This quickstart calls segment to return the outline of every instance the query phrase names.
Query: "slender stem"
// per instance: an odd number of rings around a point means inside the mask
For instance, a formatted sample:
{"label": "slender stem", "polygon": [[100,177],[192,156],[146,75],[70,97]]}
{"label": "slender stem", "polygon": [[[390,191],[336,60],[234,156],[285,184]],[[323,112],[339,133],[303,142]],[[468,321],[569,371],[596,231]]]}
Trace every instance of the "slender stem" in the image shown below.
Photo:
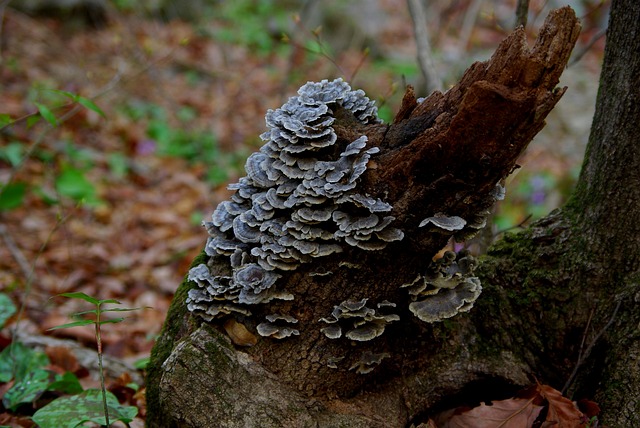
{"label": "slender stem", "polygon": [[516,22],[515,26],[517,27],[521,25],[526,28],[528,15],[529,7],[529,0],[518,0],[516,8]]}
{"label": "slender stem", "polygon": [[407,0],[408,7],[410,12],[414,30],[414,35],[417,47],[417,57],[420,68],[426,83],[427,94],[429,94],[434,91],[442,91],[443,87],[442,82],[436,70],[435,63],[432,56],[432,51],[429,40],[429,36],[427,26],[427,15],[422,0]]}
{"label": "slender stem", "polygon": [[[618,301],[616,306],[611,317],[605,326],[599,331],[595,337],[588,346],[583,355],[581,350],[576,363],[574,369],[569,378],[563,387],[561,391],[563,395],[565,394],[573,382],[577,374],[579,369],[588,357],[590,356],[591,352],[600,338],[613,323],[622,303],[622,299],[618,300]],[[591,314],[587,324],[588,325],[591,320]]]}
{"label": "slender stem", "polygon": [[96,338],[98,353],[98,357],[99,373],[101,384],[101,389],[103,401],[103,405],[105,417],[106,427],[110,426],[109,416],[107,402],[105,383],[105,379],[103,369],[102,348],[100,324],[100,304],[98,304],[96,314],[96,322],[95,326],[96,332]]}

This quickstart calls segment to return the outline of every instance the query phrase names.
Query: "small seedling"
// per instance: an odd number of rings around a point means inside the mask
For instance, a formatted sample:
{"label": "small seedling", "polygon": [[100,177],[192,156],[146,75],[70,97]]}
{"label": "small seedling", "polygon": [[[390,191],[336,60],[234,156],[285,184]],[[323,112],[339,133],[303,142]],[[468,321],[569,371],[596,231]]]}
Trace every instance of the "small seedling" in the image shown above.
{"label": "small seedling", "polygon": [[[112,400],[106,390],[104,373],[103,368],[103,355],[101,333],[101,327],[103,324],[123,322],[124,318],[103,319],[103,314],[107,312],[129,312],[147,308],[126,308],[114,307],[105,309],[102,305],[113,304],[119,305],[121,303],[114,299],[108,299],[100,300],[81,292],[74,292],[70,293],[63,293],[58,296],[83,300],[95,306],[95,309],[86,311],[77,312],[71,315],[71,319],[76,319],[76,321],[54,327],[48,330],[55,330],[90,325],[94,325],[98,356],[99,375],[101,382],[102,401],[105,425],[110,426],[109,409],[115,409]],[[125,419],[131,420],[128,413],[124,418],[119,412],[116,417],[126,423]],[[42,410],[46,409],[49,406],[45,406]]]}

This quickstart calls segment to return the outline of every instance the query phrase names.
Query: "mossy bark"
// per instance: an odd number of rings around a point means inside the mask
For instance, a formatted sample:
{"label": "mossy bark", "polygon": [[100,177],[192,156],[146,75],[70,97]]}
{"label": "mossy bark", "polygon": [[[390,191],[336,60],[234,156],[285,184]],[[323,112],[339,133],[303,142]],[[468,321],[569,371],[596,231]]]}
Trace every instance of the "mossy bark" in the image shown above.
{"label": "mossy bark", "polygon": [[[553,213],[520,234],[507,236],[487,253],[477,271],[485,290],[472,311],[437,324],[424,324],[407,311],[408,297],[401,297],[396,285],[412,280],[447,239],[417,229],[418,220],[436,212],[474,210],[498,180],[510,172],[520,152],[543,125],[544,118],[564,91],[554,88],[579,31],[573,13],[567,8],[552,13],[533,49],[525,48],[521,31],[502,44],[490,62],[474,64],[456,87],[444,94],[435,93],[420,105],[409,91],[394,123],[387,127],[356,128],[347,118],[337,120],[336,133],[347,140],[364,132],[382,152],[362,180],[369,194],[390,201],[407,237],[403,242],[379,253],[346,253],[321,260],[321,265],[307,266],[282,279],[297,299],[268,309],[297,316],[301,336],[281,343],[264,338],[251,348],[235,349],[218,325],[203,325],[188,314],[184,300],[190,285],[186,280],[180,287],[151,358],[148,381],[148,425],[152,427],[239,427],[250,426],[401,427],[424,421],[428,413],[456,404],[506,397],[536,379],[561,389],[566,382],[569,393],[600,400],[605,406],[603,420],[613,426],[638,426],[639,403],[637,302],[639,254],[637,236],[640,210],[625,214],[621,204],[640,207],[640,179],[624,187],[620,165],[627,165],[627,174],[636,177],[640,170],[637,119],[630,133],[620,132],[638,112],[637,59],[616,56],[617,49],[631,54],[640,50],[638,32],[621,35],[621,21],[640,22],[639,5],[629,0],[614,2],[601,91],[586,163],[574,200],[564,209]],[[365,344],[331,341],[319,333],[317,322],[342,300],[366,297],[376,302],[386,299],[399,303],[401,321],[389,325],[383,336]],[[373,374],[363,376],[348,368],[363,350],[391,355]],[[607,83],[607,62],[627,61],[631,69]],[[344,356],[337,369],[326,367],[328,357]],[[606,127],[609,111],[624,120]],[[606,204],[619,211],[610,216],[617,224],[609,225]],[[257,322],[248,317],[239,320],[252,330]],[[313,271],[334,271],[330,276],[308,276]]]}

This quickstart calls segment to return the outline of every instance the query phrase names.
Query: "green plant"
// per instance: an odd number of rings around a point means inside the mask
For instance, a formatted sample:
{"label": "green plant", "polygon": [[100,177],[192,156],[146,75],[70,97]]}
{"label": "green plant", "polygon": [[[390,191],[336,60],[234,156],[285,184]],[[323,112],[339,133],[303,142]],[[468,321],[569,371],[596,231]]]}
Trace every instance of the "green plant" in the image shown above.
{"label": "green plant", "polygon": [[[0,115],[0,131],[17,123],[25,120],[29,127],[43,119],[52,127],[58,127],[79,108],[85,108],[93,111],[105,118],[105,113],[90,99],[70,92],[36,87],[32,89],[29,97],[36,108],[37,112],[15,119],[5,114]],[[8,162],[12,169],[12,173],[6,182],[0,184],[0,212],[12,210],[21,206],[29,190],[28,184],[22,181],[15,180],[16,174],[25,160],[33,155],[39,155],[45,161],[52,161],[55,157],[48,153],[43,153],[39,150],[43,140],[44,132],[37,141],[31,143],[27,149],[27,144],[19,141],[12,141],[7,146],[0,148],[0,161]],[[94,206],[99,206],[103,202],[98,198],[95,186],[85,176],[86,168],[79,168],[65,163],[62,167],[61,171],[55,178],[55,187],[59,195],[70,198],[76,202]],[[87,163],[86,154],[67,141],[63,150],[70,160],[79,163]],[[34,189],[36,194],[40,195],[46,203],[54,203],[58,200],[41,189]],[[67,110],[64,114],[58,116],[54,113],[60,110]]]}
{"label": "green plant", "polygon": [[261,56],[265,56],[279,49],[289,49],[279,41],[289,19],[290,11],[274,0],[238,0],[231,2],[221,2],[218,7],[217,13],[222,22],[223,27],[215,32],[214,37],[219,40],[244,46]]}
{"label": "green plant", "polygon": [[0,293],[0,329],[2,329],[8,319],[12,317],[16,312],[16,306],[8,295],[4,293]]}
{"label": "green plant", "polygon": [[[69,372],[62,374],[56,373],[47,368],[50,364],[49,358],[45,353],[29,348],[17,340],[11,343],[0,353],[0,383],[13,382],[2,397],[2,403],[5,408],[15,413],[22,405],[34,403],[47,392],[68,394],[55,399],[35,412],[32,418],[41,428],[76,427],[88,422],[93,422],[108,427],[112,421],[120,421],[127,424],[137,415],[137,408],[133,406],[124,406],[119,403],[116,397],[105,389],[102,356],[101,325],[108,323],[120,323],[124,318],[103,319],[103,313],[108,312],[127,312],[143,308],[103,308],[107,304],[120,304],[114,299],[99,300],[82,293],[65,293],[60,296],[84,300],[95,306],[93,310],[78,312],[71,315],[76,321],[52,328],[52,330],[87,325],[95,326],[101,384],[101,389],[90,389],[84,390],[76,376]],[[0,328],[16,313],[17,309],[10,297],[4,293],[0,293]],[[143,367],[146,362],[140,361],[138,366]],[[131,385],[135,390],[138,385]]]}
{"label": "green plant", "polygon": [[53,401],[40,409],[34,414],[32,419],[42,428],[71,428],[80,426],[87,422],[93,422],[105,426],[109,426],[111,420],[124,422],[127,426],[137,414],[137,408],[132,406],[122,406],[112,393],[93,389],[88,389],[76,395],[61,397]]}
{"label": "green plant", "polygon": [[[118,323],[124,321],[123,317],[104,319],[103,314],[109,312],[128,312],[142,309],[144,308],[124,308],[118,307],[106,308],[102,306],[109,304],[120,304],[118,300],[110,299],[100,300],[81,292],[61,293],[60,296],[75,299],[83,300],[93,305],[96,309],[78,312],[71,314],[71,318],[76,319],[76,321],[57,326],[49,330],[55,330],[82,326],[93,325],[95,329],[95,337],[97,346],[99,373],[101,384],[101,391],[104,420],[98,416],[98,423],[110,427],[110,413],[115,419],[126,423],[130,422],[137,413],[137,408],[121,408],[115,397],[106,391],[103,364],[103,356],[101,332],[101,326],[110,323]],[[92,390],[87,390],[83,396],[63,397],[53,401],[39,410],[34,415],[34,420],[42,426],[57,426],[55,425],[42,425],[42,421],[51,421],[53,417],[64,419],[71,409],[77,409],[81,404],[86,412],[73,412],[73,418],[83,418],[92,416],[88,419],[84,419],[81,423],[90,420],[96,422],[95,407],[97,396]]]}
{"label": "green plant", "polygon": [[[46,369],[50,362],[46,354],[31,349],[19,342],[11,342],[0,354],[0,382],[14,382],[2,397],[2,403],[5,408],[15,411],[21,405],[34,402],[47,391],[54,391],[73,394],[83,391],[76,376],[71,373],[61,375]],[[7,294],[1,293],[0,298],[0,329],[4,326],[5,322],[15,314],[17,310],[13,302]]]}
{"label": "green plant", "polygon": [[220,148],[216,137],[208,130],[200,130],[192,126],[192,122],[195,118],[195,112],[190,108],[185,107],[175,112],[181,126],[175,127],[169,120],[166,110],[159,106],[154,104],[132,101],[124,109],[124,113],[137,122],[147,120],[146,135],[155,146],[155,150],[158,155],[162,156],[183,158],[193,164],[202,163],[208,166],[206,179],[211,185],[216,186],[226,183],[231,175],[241,171],[247,154],[241,151],[231,153],[223,152]]}

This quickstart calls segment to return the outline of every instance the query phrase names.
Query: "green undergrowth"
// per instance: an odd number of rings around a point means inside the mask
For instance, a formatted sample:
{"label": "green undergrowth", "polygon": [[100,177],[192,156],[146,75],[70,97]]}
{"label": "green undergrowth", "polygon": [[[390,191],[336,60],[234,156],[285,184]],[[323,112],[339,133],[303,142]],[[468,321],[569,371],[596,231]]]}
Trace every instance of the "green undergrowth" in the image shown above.
{"label": "green undergrowth", "polygon": [[170,157],[186,159],[192,165],[201,164],[206,165],[206,182],[215,187],[226,183],[231,177],[239,174],[243,167],[245,159],[248,155],[245,149],[232,152],[226,152],[221,149],[217,139],[210,129],[200,129],[191,125],[198,113],[192,108],[185,106],[179,108],[174,115],[178,123],[173,123],[167,110],[156,104],[136,100],[132,100],[118,110],[132,121],[145,126],[145,133],[148,140],[144,142],[150,152],[161,157]]}
{"label": "green undergrowth", "polygon": [[[14,118],[0,113],[0,132],[12,136],[11,128],[15,126],[42,127],[39,141],[24,141],[16,137],[10,139],[0,147],[0,164],[8,166],[11,172],[7,180],[0,181],[0,213],[13,210],[28,205],[34,200],[40,200],[47,206],[70,203],[93,209],[105,205],[101,195],[101,189],[129,179],[129,175],[139,161],[123,148],[101,153],[86,143],[74,141],[72,129],[67,129],[66,121],[82,109],[90,110],[104,119],[111,120],[95,102],[90,99],[70,92],[49,89],[36,84],[30,93],[29,100],[36,110],[33,114],[20,118]],[[217,187],[229,181],[230,177],[239,175],[248,154],[247,149],[228,152],[222,150],[214,134],[208,129],[200,129],[193,125],[198,112],[188,107],[181,107],[175,113],[175,121],[170,120],[167,110],[156,104],[132,100],[115,109],[114,115],[126,116],[126,120],[145,126],[146,140],[137,143],[140,149],[138,156],[153,155],[160,157],[185,159],[190,165],[205,165],[205,181],[212,187]],[[20,171],[28,161],[42,164],[46,174],[40,179],[26,179]],[[46,135],[54,129],[60,130],[61,139],[50,139]]]}
{"label": "green undergrowth", "polygon": [[[120,404],[116,396],[105,389],[102,368],[102,350],[100,338],[100,329],[103,324],[121,322],[123,318],[104,319],[100,316],[107,312],[122,312],[135,310],[139,308],[103,308],[102,304],[118,304],[112,299],[100,301],[82,293],[65,293],[66,297],[81,299],[93,304],[97,309],[73,313],[74,322],[56,327],[67,328],[85,325],[95,325],[98,344],[98,355],[102,388],[98,389],[84,389],[76,375],[69,371],[62,373],[53,369],[50,360],[46,353],[26,346],[19,341],[14,340],[0,352],[0,384],[3,384],[2,407],[13,414],[30,416],[32,421],[42,428],[76,427],[91,422],[104,426],[110,426],[110,422],[120,421],[127,424],[133,420],[138,412],[138,408]],[[17,314],[17,309],[10,297],[5,294],[0,294],[0,329],[4,328],[4,323]],[[137,391],[139,385],[131,384],[127,386]],[[95,317],[87,320],[86,316]]]}

